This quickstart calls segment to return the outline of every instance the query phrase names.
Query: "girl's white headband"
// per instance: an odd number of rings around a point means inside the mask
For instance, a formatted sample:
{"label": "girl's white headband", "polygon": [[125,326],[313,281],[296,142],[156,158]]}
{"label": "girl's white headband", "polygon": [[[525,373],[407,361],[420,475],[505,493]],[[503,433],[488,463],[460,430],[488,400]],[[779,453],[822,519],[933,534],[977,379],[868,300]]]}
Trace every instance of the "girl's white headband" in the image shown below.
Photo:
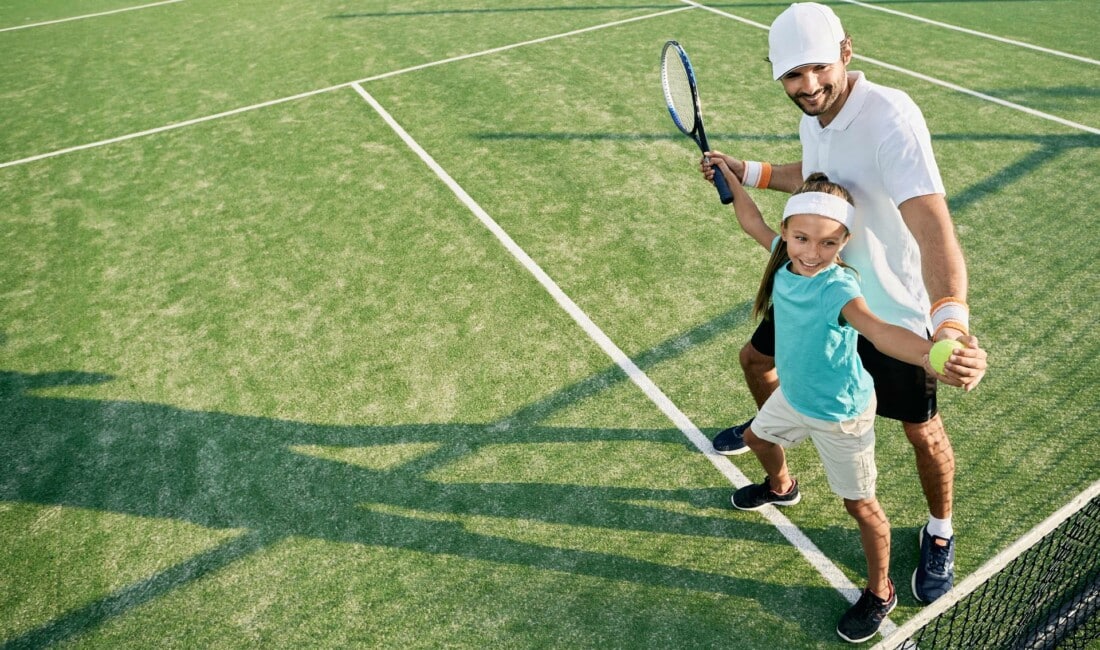
{"label": "girl's white headband", "polygon": [[784,221],[790,216],[798,214],[812,214],[831,219],[840,223],[850,230],[854,222],[855,208],[843,198],[831,194],[819,192],[806,192],[792,195],[786,204],[783,214]]}

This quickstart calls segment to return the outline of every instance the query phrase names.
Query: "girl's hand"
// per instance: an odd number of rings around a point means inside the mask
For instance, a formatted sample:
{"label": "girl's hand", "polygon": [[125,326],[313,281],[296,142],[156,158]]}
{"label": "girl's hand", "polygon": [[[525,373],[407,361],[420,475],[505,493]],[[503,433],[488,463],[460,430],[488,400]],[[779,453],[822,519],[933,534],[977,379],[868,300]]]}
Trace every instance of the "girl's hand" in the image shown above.
{"label": "girl's hand", "polygon": [[731,171],[735,181],[740,185],[740,180],[744,172],[744,162],[742,161],[717,151],[709,151],[705,153],[700,161],[700,170],[706,180],[712,183],[719,163],[724,163],[729,170]]}

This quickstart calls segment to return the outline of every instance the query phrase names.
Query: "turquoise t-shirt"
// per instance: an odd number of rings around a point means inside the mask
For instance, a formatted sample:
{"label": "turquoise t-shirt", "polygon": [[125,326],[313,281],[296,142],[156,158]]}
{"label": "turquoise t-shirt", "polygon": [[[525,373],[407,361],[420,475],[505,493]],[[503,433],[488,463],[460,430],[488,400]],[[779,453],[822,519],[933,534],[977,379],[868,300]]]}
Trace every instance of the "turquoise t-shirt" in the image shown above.
{"label": "turquoise t-shirt", "polygon": [[861,296],[859,282],[852,272],[836,264],[812,277],[801,276],[791,271],[788,263],[776,273],[772,298],[774,309],[776,345],[776,366],[784,396],[795,409],[805,415],[825,421],[840,421],[852,419],[867,409],[873,396],[873,380],[862,365],[857,352],[857,331],[848,324],[841,324],[841,309],[854,298]]}

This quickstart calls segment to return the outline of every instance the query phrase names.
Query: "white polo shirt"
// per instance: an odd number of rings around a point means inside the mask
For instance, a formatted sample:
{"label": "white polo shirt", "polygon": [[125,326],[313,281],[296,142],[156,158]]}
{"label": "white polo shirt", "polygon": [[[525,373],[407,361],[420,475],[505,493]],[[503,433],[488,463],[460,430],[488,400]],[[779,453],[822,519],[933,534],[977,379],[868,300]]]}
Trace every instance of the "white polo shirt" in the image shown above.
{"label": "white polo shirt", "polygon": [[849,71],[849,84],[854,84],[842,110],[827,127],[822,128],[816,116],[803,115],[800,125],[800,139],[803,147],[802,168],[804,177],[819,171],[850,190],[855,202],[855,219],[851,239],[840,256],[858,271],[864,295],[870,309],[883,320],[906,328],[922,336],[930,329],[929,298],[922,278],[920,250],[896,206],[908,199],[929,194],[946,194],[933,153],[930,134],[921,111],[905,92],[871,83],[862,73]]}

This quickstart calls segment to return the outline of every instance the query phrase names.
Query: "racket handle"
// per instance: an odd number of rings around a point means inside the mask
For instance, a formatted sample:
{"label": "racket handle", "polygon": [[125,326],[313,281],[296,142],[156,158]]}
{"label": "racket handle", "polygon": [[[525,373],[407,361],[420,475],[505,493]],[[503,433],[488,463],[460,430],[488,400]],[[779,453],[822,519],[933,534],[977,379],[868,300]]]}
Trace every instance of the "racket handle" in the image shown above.
{"label": "racket handle", "polygon": [[729,204],[733,202],[734,198],[729,188],[727,181],[721,171],[715,166],[714,183],[720,198],[720,199],[723,204]]}

